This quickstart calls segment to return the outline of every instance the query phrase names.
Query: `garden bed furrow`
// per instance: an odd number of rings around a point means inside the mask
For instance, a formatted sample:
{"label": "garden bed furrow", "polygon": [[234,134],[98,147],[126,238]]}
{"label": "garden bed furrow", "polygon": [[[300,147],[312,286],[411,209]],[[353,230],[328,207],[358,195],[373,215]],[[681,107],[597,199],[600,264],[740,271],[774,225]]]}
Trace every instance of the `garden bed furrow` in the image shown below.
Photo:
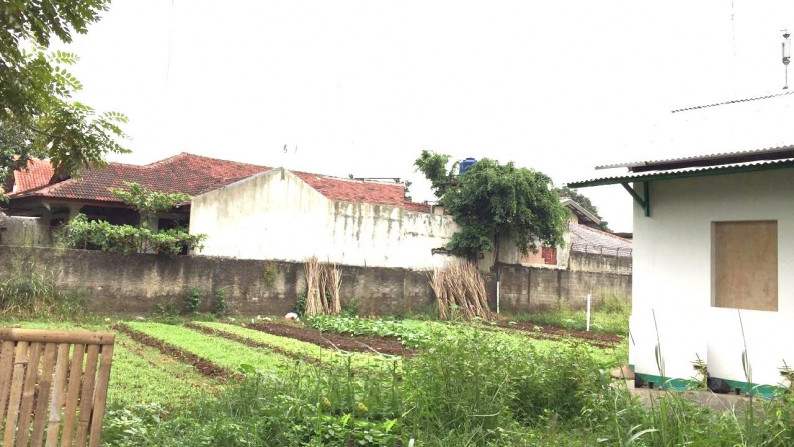
{"label": "garden bed furrow", "polygon": [[133,329],[123,324],[115,325],[115,329],[126,334],[135,341],[142,344],[156,348],[164,354],[174,358],[181,362],[189,364],[202,374],[208,377],[217,378],[223,378],[232,377],[239,378],[239,375],[231,373],[224,368],[208,360],[174,346],[168,343]]}
{"label": "garden bed furrow", "polygon": [[414,352],[403,347],[401,341],[392,338],[365,336],[353,336],[319,331],[314,329],[275,323],[259,322],[247,327],[274,335],[292,338],[317,345],[326,348],[365,353],[376,353],[408,357],[413,356]]}
{"label": "garden bed furrow", "polygon": [[239,343],[255,348],[265,349],[284,356],[297,360],[300,360],[315,364],[322,362],[318,359],[307,356],[302,356],[268,344],[243,337],[235,334],[213,329],[209,327],[193,323],[186,323],[184,326],[190,329],[198,331],[207,335],[215,336]]}

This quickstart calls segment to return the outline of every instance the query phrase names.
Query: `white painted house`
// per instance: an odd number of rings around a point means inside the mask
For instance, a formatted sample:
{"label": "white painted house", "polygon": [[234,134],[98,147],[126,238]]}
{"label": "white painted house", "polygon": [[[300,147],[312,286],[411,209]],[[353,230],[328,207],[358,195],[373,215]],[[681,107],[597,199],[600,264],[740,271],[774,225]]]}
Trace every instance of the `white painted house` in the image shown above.
{"label": "white painted house", "polygon": [[402,184],[346,179],[291,171],[281,168],[260,173],[223,187],[194,197],[191,202],[190,233],[208,235],[202,255],[258,259],[275,259],[300,262],[313,255],[321,261],[352,265],[425,269],[443,265],[451,258],[442,252],[457,229],[451,216],[432,213],[429,205],[404,201]]}
{"label": "white painted house", "polygon": [[[745,392],[756,385],[776,386],[783,382],[778,370],[786,364],[794,365],[794,260],[794,145],[776,148],[606,166],[601,168],[627,168],[629,172],[570,184],[574,188],[613,184],[622,184],[635,199],[634,213],[632,314],[630,318],[629,359],[639,377],[658,386],[664,383],[680,387],[697,375],[692,365],[698,358],[706,363],[711,377],[725,380],[732,388]],[[761,391],[768,392],[770,387],[759,387]]]}

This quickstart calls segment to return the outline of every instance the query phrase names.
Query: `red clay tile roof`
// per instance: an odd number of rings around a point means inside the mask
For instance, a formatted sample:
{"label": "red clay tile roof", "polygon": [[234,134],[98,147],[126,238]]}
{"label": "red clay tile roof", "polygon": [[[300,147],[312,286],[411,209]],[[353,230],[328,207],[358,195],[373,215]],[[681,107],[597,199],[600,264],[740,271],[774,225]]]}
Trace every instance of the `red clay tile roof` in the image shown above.
{"label": "red clay tile roof", "polygon": [[372,203],[399,206],[404,206],[404,186],[399,183],[383,183],[344,179],[293,171],[293,173],[315,189],[330,199],[358,203]]}
{"label": "red clay tile roof", "polygon": [[52,178],[54,172],[51,163],[47,160],[29,159],[25,170],[18,170],[14,172],[14,188],[12,192],[17,193],[47,185]]}
{"label": "red clay tile roof", "polygon": [[[109,163],[107,167],[102,169],[89,169],[82,172],[79,178],[68,179],[54,184],[36,189],[19,189],[11,198],[22,196],[36,196],[52,198],[86,200],[108,202],[121,202],[107,189],[113,187],[124,187],[123,182],[135,182],[154,190],[170,193],[180,192],[192,195],[197,195],[270,169],[266,167],[209,158],[185,153],[177,155],[151,164],[142,166],[117,163]],[[16,171],[15,175],[22,174],[24,183],[27,172]]]}
{"label": "red clay tile roof", "polygon": [[[161,192],[181,192],[195,196],[272,169],[267,167],[216,159],[184,153],[145,166],[111,163],[104,169],[89,169],[82,173],[80,178],[70,179],[47,186],[52,174],[52,166],[46,161],[36,160],[34,164],[37,170],[15,171],[16,184],[20,187],[9,198],[33,196],[52,198],[99,201],[117,203],[121,202],[107,189],[113,187],[124,187],[123,182],[135,182]],[[293,173],[329,199],[359,203],[371,203],[404,207],[412,211],[429,212],[429,205],[404,201],[404,186],[399,183],[384,183],[344,179],[302,172]]]}

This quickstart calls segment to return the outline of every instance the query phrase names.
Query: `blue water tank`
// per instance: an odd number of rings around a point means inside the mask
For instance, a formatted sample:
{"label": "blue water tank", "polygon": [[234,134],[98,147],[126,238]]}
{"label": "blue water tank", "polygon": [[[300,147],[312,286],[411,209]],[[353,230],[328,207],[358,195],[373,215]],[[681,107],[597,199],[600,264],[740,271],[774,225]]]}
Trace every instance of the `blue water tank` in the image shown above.
{"label": "blue water tank", "polygon": [[477,162],[477,160],[473,158],[467,158],[461,162],[459,166],[459,174],[463,174],[471,167]]}

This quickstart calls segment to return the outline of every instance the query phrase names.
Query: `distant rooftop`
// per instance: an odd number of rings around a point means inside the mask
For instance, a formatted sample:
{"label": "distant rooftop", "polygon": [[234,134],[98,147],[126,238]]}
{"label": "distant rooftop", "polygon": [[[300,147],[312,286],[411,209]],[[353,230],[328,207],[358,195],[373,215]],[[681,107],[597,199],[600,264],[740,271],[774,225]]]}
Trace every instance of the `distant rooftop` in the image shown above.
{"label": "distant rooftop", "polygon": [[[150,189],[162,192],[182,192],[194,196],[207,192],[272,169],[268,167],[206,157],[188,153],[181,153],[177,155],[146,165],[133,165],[111,162],[104,168],[84,169],[78,177],[58,181],[54,176],[54,169],[48,160],[30,159],[25,169],[15,171],[13,189],[9,197],[13,201],[35,198],[45,200],[94,202],[109,205],[124,205],[109,189],[113,187],[123,187],[125,182],[137,182]],[[297,176],[329,199],[357,203],[368,203],[397,206],[413,211],[430,213],[429,204],[412,202],[404,200],[404,187],[403,183],[370,181],[346,179],[319,174],[292,171]]]}
{"label": "distant rooftop", "polygon": [[571,250],[576,252],[605,254],[624,257],[632,257],[632,241],[614,234],[592,228],[581,224],[569,223],[570,239],[570,246]]}

